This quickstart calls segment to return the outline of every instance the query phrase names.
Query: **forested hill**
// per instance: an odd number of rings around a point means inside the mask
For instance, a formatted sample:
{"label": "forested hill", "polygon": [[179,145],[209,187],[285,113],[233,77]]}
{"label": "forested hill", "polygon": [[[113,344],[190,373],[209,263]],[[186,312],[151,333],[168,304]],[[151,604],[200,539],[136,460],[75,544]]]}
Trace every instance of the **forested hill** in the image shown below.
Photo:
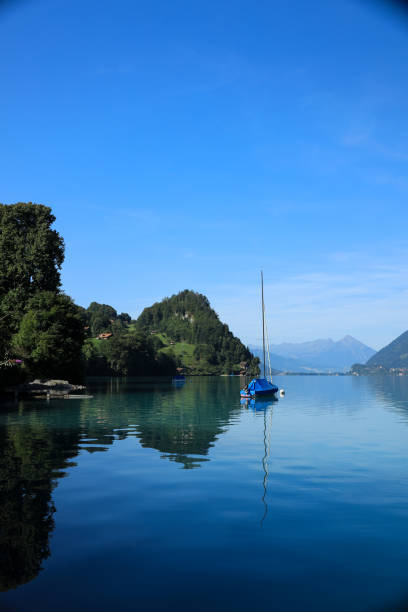
{"label": "forested hill", "polygon": [[382,366],[385,368],[408,368],[408,331],[406,331],[385,347],[379,351],[367,361],[366,365],[371,367]]}
{"label": "forested hill", "polygon": [[386,346],[379,351],[368,360],[365,365],[358,363],[353,365],[351,369],[354,374],[374,374],[388,372],[393,373],[401,371],[405,374],[408,369],[408,331],[406,331]]}
{"label": "forested hill", "polygon": [[150,306],[145,308],[137,320],[136,325],[139,330],[154,335],[159,335],[162,341],[167,345],[164,350],[175,353],[182,363],[191,373],[202,374],[238,373],[245,361],[251,373],[257,373],[259,361],[240,340],[233,335],[226,324],[222,323],[205,296],[190,290],[185,290]]}
{"label": "forested hill", "polygon": [[258,373],[258,361],[218,318],[205,296],[187,290],[144,310],[137,323],[126,313],[119,313],[112,306],[94,301],[86,309],[76,305],[72,299],[61,291],[60,269],[64,260],[64,240],[53,227],[55,219],[50,208],[39,204],[21,202],[14,204],[0,204],[0,390],[36,378],[66,379],[72,382],[80,382],[84,375],[119,376],[149,376],[174,375],[181,366],[190,374],[207,374],[238,373],[246,368],[249,373]]}

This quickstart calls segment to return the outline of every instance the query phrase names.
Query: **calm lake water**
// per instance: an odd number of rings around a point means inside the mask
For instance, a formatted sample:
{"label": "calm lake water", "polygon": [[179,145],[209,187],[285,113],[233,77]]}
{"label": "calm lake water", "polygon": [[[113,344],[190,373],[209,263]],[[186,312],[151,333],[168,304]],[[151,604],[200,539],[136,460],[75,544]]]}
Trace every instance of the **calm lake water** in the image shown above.
{"label": "calm lake water", "polygon": [[94,399],[24,403],[0,407],[0,608],[7,611],[124,610],[284,610],[292,611],[389,610],[408,601],[408,377],[275,377],[275,382],[287,391],[284,399],[247,405],[239,403],[239,378],[192,378],[181,388],[167,383],[108,380],[89,383]]}

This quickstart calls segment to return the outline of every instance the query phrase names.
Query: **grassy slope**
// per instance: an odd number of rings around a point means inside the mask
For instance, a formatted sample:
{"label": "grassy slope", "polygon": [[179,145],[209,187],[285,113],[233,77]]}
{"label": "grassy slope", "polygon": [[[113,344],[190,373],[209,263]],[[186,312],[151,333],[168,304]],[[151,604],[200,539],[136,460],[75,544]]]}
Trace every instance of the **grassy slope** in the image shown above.
{"label": "grassy slope", "polygon": [[[170,344],[170,340],[166,334],[158,333],[155,335],[161,340],[164,345],[159,351],[165,353],[172,352],[181,359],[183,366],[190,370],[201,370],[202,365],[193,355],[196,345],[183,342],[177,342],[173,345]],[[90,343],[95,347],[97,354],[101,355],[100,346],[107,340],[101,340],[97,338],[89,338],[84,342]],[[129,325],[129,332],[136,327],[133,325]],[[203,369],[207,370],[208,369],[205,365]]]}
{"label": "grassy slope", "polygon": [[[162,341],[165,346],[160,349],[160,352],[166,353],[172,351],[176,356],[181,358],[183,363],[187,367],[193,367],[197,365],[197,362],[194,358],[193,354],[195,347],[195,345],[182,342],[175,343],[174,345],[170,345],[170,341],[165,334],[158,333],[156,336]],[[88,338],[85,342],[93,345],[99,355],[102,354],[100,350],[102,343],[107,342],[107,340],[101,340],[97,338]],[[131,331],[131,326],[129,326],[129,331]]]}
{"label": "grassy slope", "polygon": [[165,346],[159,350],[165,353],[173,351],[176,356],[181,358],[184,366],[189,367],[193,367],[198,364],[193,355],[195,345],[182,342],[178,342],[173,345],[170,345],[170,341],[166,334],[158,333],[157,336],[162,341]]}

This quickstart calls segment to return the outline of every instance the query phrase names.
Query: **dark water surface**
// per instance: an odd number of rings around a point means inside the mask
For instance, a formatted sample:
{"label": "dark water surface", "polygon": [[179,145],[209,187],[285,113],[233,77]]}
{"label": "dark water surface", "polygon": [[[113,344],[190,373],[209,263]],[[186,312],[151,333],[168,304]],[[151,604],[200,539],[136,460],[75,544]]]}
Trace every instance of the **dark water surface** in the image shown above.
{"label": "dark water surface", "polygon": [[286,397],[276,402],[261,402],[255,408],[239,403],[239,378],[191,378],[182,389],[163,383],[109,380],[90,383],[94,399],[24,403],[0,407],[0,604],[1,610],[98,610],[350,610],[386,610],[408,598],[408,378],[304,377],[276,377],[275,382],[286,389]]}

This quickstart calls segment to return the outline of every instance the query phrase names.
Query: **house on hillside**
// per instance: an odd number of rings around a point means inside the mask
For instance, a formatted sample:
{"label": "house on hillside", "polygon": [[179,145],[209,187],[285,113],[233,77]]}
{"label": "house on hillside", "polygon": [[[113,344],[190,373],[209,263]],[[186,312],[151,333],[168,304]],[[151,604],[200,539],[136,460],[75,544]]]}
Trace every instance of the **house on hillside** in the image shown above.
{"label": "house on hillside", "polygon": [[113,334],[109,332],[105,332],[98,335],[98,339],[105,340],[111,337]]}

